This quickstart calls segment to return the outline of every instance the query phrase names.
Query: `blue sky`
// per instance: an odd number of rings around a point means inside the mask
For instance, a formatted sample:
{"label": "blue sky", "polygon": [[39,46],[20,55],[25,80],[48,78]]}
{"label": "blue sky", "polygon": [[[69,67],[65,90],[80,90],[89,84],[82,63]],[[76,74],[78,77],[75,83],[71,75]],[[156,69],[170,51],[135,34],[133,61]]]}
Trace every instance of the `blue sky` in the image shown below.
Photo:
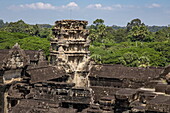
{"label": "blue sky", "polygon": [[90,25],[95,19],[99,18],[104,19],[106,25],[113,25],[126,26],[127,23],[133,19],[138,18],[142,20],[146,25],[163,25],[165,26],[170,25],[170,0],[0,0],[0,19],[2,19],[6,22],[13,22],[17,21],[21,19],[30,24],[51,24],[53,25],[56,20],[70,19],[85,20],[89,21]]}

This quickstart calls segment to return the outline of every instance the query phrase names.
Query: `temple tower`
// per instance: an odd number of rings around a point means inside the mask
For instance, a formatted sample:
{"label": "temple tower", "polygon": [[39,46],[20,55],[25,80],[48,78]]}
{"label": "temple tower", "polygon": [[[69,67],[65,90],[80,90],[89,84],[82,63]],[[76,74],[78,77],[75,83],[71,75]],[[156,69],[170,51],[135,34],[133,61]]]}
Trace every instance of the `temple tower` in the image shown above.
{"label": "temple tower", "polygon": [[[62,20],[60,21],[56,21],[54,26],[53,31],[54,38],[51,39],[51,49],[50,53],[51,59],[51,63],[54,65],[61,66],[65,67],[66,71],[69,72],[74,72],[75,74],[79,73],[86,73],[87,71],[87,64],[89,60],[89,47],[90,41],[88,38],[88,29],[87,31],[86,26],[88,23],[87,21],[73,20]],[[80,81],[78,79],[83,77],[79,77],[76,75],[74,77],[74,79],[76,81],[82,82]],[[74,82],[77,84],[79,84],[80,83]],[[80,74],[77,75],[81,76]],[[84,76],[83,78],[85,78]],[[79,78],[76,78],[77,77]]]}

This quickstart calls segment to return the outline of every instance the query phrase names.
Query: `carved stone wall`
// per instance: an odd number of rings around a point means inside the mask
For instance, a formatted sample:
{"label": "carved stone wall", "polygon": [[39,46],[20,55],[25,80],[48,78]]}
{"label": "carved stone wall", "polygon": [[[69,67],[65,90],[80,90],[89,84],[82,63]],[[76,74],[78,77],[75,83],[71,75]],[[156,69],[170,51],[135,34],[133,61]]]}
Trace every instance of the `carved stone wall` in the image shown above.
{"label": "carved stone wall", "polygon": [[76,83],[76,86],[85,86],[87,85],[87,81],[86,80],[84,84],[82,81],[84,81],[86,78],[87,73],[85,76],[82,76],[82,72],[83,73],[88,71],[89,53],[90,53],[88,48],[89,48],[90,41],[88,38],[88,30],[85,29],[87,24],[87,21],[71,20],[64,20],[60,21],[56,21],[56,24],[53,30],[54,39],[51,39],[51,53],[50,51],[51,59],[51,64],[58,65],[56,66],[61,66],[65,67],[65,68],[68,73],[70,72],[74,73],[74,75],[73,82]]}

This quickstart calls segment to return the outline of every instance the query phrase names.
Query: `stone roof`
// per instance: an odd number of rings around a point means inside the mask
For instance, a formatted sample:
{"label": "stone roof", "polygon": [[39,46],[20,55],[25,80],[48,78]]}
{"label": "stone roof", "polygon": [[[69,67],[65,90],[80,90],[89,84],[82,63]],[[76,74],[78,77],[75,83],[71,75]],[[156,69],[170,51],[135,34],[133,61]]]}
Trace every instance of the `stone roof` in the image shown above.
{"label": "stone roof", "polygon": [[116,93],[116,91],[121,90],[119,88],[109,87],[96,86],[92,86],[89,88],[92,88],[94,95],[93,93],[94,99],[95,102],[99,101],[102,97],[107,96],[114,96]]}
{"label": "stone roof", "polygon": [[127,67],[120,65],[95,65],[91,68],[90,72],[89,77],[94,77],[98,78],[99,77],[106,78],[110,78],[127,79],[131,79],[136,81],[141,80],[143,81],[148,80],[155,78],[158,78],[160,74],[163,69],[161,68],[145,68],[131,67]]}
{"label": "stone roof", "polygon": [[60,107],[56,109],[49,109],[49,111],[47,112],[52,113],[77,113],[77,110],[72,108],[62,108]]}
{"label": "stone roof", "polygon": [[170,96],[163,95],[159,95],[157,96],[151,100],[147,102],[146,107],[147,110],[149,111],[162,112],[169,113],[170,111],[169,107],[170,109]]}
{"label": "stone roof", "polygon": [[0,62],[4,60],[7,54],[9,53],[9,49],[0,49]]}
{"label": "stone roof", "polygon": [[77,109],[69,108],[53,107],[52,108],[47,105],[49,104],[47,101],[47,103],[43,101],[39,100],[38,101],[36,100],[32,100],[28,99],[30,100],[21,100],[19,104],[18,104],[14,107],[11,109],[13,110],[8,112],[11,113],[77,113]]}
{"label": "stone roof", "polygon": [[59,67],[45,66],[47,67],[40,67],[29,69],[27,69],[27,72],[30,76],[31,74],[31,83],[41,82],[45,82],[45,81],[53,79],[62,77],[66,75],[66,73],[64,69]]}
{"label": "stone roof", "polygon": [[124,95],[122,96],[128,96],[133,95],[137,93],[137,90],[135,89],[125,88],[123,88],[119,90],[116,92],[116,95],[122,95],[120,96]]}
{"label": "stone roof", "polygon": [[[150,104],[166,103],[165,102],[168,102],[170,104],[170,101],[169,101],[170,100],[170,96],[166,96],[166,95],[159,95],[157,96],[153,99],[149,101]],[[168,101],[169,101],[169,102]]]}

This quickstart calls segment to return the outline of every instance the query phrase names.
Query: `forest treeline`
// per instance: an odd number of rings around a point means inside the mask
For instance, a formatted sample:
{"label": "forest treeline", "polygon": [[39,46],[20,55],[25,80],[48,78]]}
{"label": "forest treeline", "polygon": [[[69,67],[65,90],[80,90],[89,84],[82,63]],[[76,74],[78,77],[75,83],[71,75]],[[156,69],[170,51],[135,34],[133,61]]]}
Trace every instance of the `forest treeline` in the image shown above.
{"label": "forest treeline", "polygon": [[49,49],[50,45],[49,39],[51,38],[51,27],[53,26],[46,24],[41,24],[31,25],[27,24],[22,20],[20,20],[16,22],[4,23],[3,20],[0,20],[0,49],[8,49],[12,47],[15,43],[19,43],[22,49],[29,50],[44,50],[45,53],[48,57],[49,53]]}
{"label": "forest treeline", "polygon": [[[104,24],[104,20],[100,19],[96,19],[92,24],[86,28],[90,30],[89,37],[91,40],[90,50],[91,52],[91,58],[100,64],[122,64],[126,66],[137,67],[144,67],[153,66],[160,67],[167,66],[170,62],[170,27],[166,26],[148,26],[143,23],[140,19],[134,19],[127,23],[126,27],[121,27],[113,25],[114,26],[107,26]],[[0,20],[0,49],[7,49],[11,48],[14,44],[18,42],[21,46],[21,48],[28,50],[37,50],[41,49],[44,50],[46,55],[49,56],[50,41],[49,41],[52,36],[51,30],[52,26],[47,24],[40,24],[32,25],[26,24],[22,19],[16,22],[4,23],[3,20]]]}

